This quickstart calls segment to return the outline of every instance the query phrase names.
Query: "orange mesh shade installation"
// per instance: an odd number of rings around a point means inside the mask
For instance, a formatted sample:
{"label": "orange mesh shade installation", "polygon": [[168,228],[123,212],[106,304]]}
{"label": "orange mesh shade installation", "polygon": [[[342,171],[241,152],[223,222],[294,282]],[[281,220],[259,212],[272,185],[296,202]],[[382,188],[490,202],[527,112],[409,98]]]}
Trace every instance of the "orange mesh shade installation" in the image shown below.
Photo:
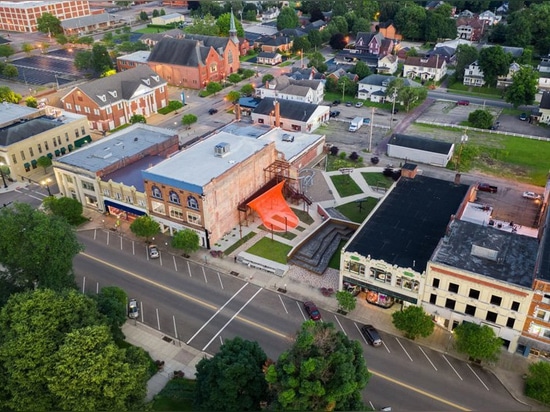
{"label": "orange mesh shade installation", "polygon": [[283,232],[289,229],[295,228],[298,224],[299,220],[295,214],[290,208],[283,197],[282,192],[284,181],[283,181],[247,204],[251,208],[256,211],[262,220],[264,225],[267,229],[279,232]]}

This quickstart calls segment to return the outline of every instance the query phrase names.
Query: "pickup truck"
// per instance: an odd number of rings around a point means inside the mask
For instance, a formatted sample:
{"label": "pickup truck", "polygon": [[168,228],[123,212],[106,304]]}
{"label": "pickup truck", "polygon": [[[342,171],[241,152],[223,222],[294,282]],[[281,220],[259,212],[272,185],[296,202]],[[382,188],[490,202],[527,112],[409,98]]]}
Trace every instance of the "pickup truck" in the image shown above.
{"label": "pickup truck", "polygon": [[480,191],[492,193],[496,193],[499,187],[490,185],[487,183],[479,183],[477,187],[478,191]]}

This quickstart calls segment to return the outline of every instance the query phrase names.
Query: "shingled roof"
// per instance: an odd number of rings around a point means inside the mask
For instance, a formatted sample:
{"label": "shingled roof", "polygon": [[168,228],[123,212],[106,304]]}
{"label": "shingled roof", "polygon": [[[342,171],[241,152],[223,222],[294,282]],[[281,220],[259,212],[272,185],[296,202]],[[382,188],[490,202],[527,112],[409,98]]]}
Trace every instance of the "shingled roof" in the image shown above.
{"label": "shingled roof", "polygon": [[205,35],[193,34],[185,34],[185,39],[195,40],[199,41],[206,47],[212,47],[217,50],[222,55],[230,39],[226,37],[209,36]]}
{"label": "shingled roof", "polygon": [[[310,118],[319,105],[296,101],[279,99],[280,115],[282,118],[304,122],[310,119]],[[273,111],[275,98],[264,98],[253,111],[256,114],[268,115]]]}
{"label": "shingled roof", "polygon": [[204,66],[204,62],[208,54],[212,47],[203,46],[200,41],[185,38],[181,39],[168,38],[164,38],[159,41],[152,51],[148,61],[152,62],[169,64],[181,66],[193,67]]}

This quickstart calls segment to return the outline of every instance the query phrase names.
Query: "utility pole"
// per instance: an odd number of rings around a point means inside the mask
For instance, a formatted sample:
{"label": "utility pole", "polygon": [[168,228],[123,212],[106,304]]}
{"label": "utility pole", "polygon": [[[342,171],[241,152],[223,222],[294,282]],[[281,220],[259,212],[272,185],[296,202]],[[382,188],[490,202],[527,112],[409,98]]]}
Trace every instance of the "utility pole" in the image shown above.
{"label": "utility pole", "polygon": [[393,102],[392,107],[392,111],[390,119],[390,129],[392,129],[393,119],[395,111],[395,107],[397,95],[397,88],[393,88],[392,97]]}
{"label": "utility pole", "polygon": [[371,110],[370,132],[369,137],[369,148],[368,146],[369,153],[372,153],[372,139],[373,131],[374,115],[375,107],[373,106]]}

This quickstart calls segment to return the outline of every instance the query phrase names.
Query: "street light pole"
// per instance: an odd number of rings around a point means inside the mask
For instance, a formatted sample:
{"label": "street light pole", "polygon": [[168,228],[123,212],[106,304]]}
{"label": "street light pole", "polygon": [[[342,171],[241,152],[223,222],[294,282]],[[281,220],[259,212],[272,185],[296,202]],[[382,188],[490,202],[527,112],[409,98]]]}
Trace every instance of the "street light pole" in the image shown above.
{"label": "street light pole", "polygon": [[50,178],[44,179],[46,180],[41,181],[41,183],[47,190],[48,194],[51,198],[52,194],[50,190],[49,183],[51,183],[51,179]]}

